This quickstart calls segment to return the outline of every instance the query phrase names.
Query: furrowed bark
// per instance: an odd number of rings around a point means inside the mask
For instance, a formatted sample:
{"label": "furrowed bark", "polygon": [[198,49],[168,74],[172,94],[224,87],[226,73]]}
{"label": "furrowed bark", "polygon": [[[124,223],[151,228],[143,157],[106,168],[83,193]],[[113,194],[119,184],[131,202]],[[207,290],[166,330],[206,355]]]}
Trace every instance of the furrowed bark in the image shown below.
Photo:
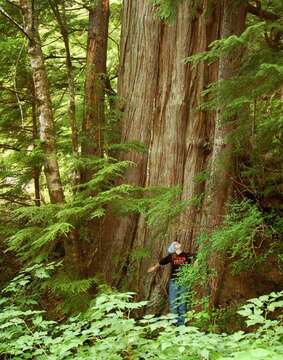
{"label": "furrowed bark", "polygon": [[[151,186],[172,186],[179,185],[182,189],[182,199],[191,199],[202,192],[204,185],[193,181],[194,177],[204,170],[209,152],[209,142],[213,129],[214,118],[197,109],[201,102],[201,92],[211,82],[217,80],[217,65],[206,67],[202,64],[195,68],[183,62],[185,58],[197,52],[206,50],[210,42],[220,37],[220,8],[216,3],[211,14],[207,16],[208,2],[204,1],[200,6],[194,18],[186,1],[180,5],[175,25],[164,25],[156,16],[153,9],[147,1],[134,2],[125,0],[122,29],[121,60],[118,95],[126,103],[121,126],[122,142],[141,141],[148,150],[146,154],[131,152],[121,157],[136,162],[137,166],[127,172],[125,180],[133,184]],[[111,279],[116,284],[124,284],[127,280],[131,288],[139,293],[140,297],[156,301],[156,310],[159,306],[158,299],[163,299],[166,291],[167,274],[163,272],[154,276],[145,274],[148,265],[164,255],[168,240],[161,237],[154,239],[152,232],[146,224],[142,215],[130,218],[123,219],[115,225],[115,235],[109,235],[109,231],[105,231],[103,238],[109,249],[111,244],[115,244],[115,250],[106,261],[103,272],[108,274],[110,261],[118,253],[123,260],[117,267],[118,279]],[[191,207],[176,226],[178,230],[171,233],[170,240],[180,239],[186,250],[191,249],[196,230],[195,223],[200,220],[199,207]],[[133,262],[129,254],[144,247],[150,251],[150,257]],[[135,55],[139,51],[140,57]]]}
{"label": "furrowed bark", "polygon": [[[218,109],[213,139],[213,146],[209,169],[209,179],[206,186],[202,223],[204,228],[206,228],[208,233],[216,229],[222,224],[227,209],[227,205],[232,195],[232,181],[234,169],[234,165],[233,146],[229,137],[236,127],[237,118],[223,118],[222,113],[222,109]],[[231,0],[222,0],[222,9],[221,38],[226,38],[232,35],[239,35],[243,32],[245,27],[246,9],[244,5],[240,6]],[[211,307],[215,307],[219,301],[219,295],[221,290],[223,277],[225,270],[225,255],[218,253],[214,253],[209,260],[209,267],[216,272],[216,276],[214,276],[210,283],[210,303]],[[230,53],[222,56],[219,61],[218,80],[219,82],[231,79],[240,67],[242,50],[238,49]]]}
{"label": "furrowed bark", "polygon": [[[118,81],[118,106],[123,112],[120,130],[122,143],[136,141],[143,144],[148,148],[150,143],[151,129],[154,117],[159,71],[159,57],[160,41],[163,31],[163,26],[154,14],[154,10],[147,1],[132,1],[126,0],[124,4],[122,18],[120,67]],[[117,284],[120,279],[127,262],[128,256],[135,238],[138,216],[132,216],[125,218],[117,219],[113,217],[107,217],[102,227],[102,237],[104,241],[98,244],[96,269],[104,274],[108,281]],[[146,181],[148,154],[134,151],[120,154],[120,160],[129,160],[135,162],[136,166],[128,170],[125,176],[127,183],[144,186]],[[115,267],[113,259],[122,256],[122,260]],[[107,258],[102,254],[108,254]]]}
{"label": "furrowed bark", "polygon": [[[107,278],[119,287],[126,283],[143,298],[149,298],[154,304],[154,312],[163,307],[161,301],[166,293],[167,273],[163,271],[154,276],[146,274],[146,268],[164,254],[168,242],[176,239],[182,242],[185,249],[193,252],[197,249],[194,241],[200,232],[210,230],[215,226],[211,219],[214,214],[216,219],[223,219],[222,204],[226,203],[230,188],[229,181],[226,185],[228,169],[221,170],[216,166],[226,145],[226,136],[231,127],[215,127],[216,115],[199,110],[199,106],[202,102],[202,92],[211,83],[221,78],[231,76],[231,70],[226,69],[226,61],[210,65],[200,64],[195,67],[184,63],[184,58],[196,53],[206,51],[211,42],[222,37],[240,33],[244,24],[245,12],[241,6],[231,13],[223,13],[223,3],[218,1],[213,2],[204,0],[200,3],[193,17],[189,3],[184,2],[180,5],[175,24],[170,26],[163,24],[156,18],[153,8],[144,0],[137,3],[125,0],[122,27],[121,54],[121,67],[119,77],[118,95],[125,103],[121,127],[122,142],[139,141],[146,145],[148,151],[145,155],[131,152],[121,157],[136,162],[137,166],[126,173],[125,181],[142,186],[172,186],[179,185],[182,189],[181,199],[188,200],[204,196],[204,190],[212,188],[208,191],[214,200],[214,206],[210,209],[211,216],[207,222],[203,220],[203,212],[207,202],[189,206],[170,233],[170,239],[154,238],[143,217],[137,216],[119,220],[105,221],[106,229],[103,234],[102,254],[114,244],[114,250],[109,251],[109,257],[102,266],[104,274],[109,274],[112,266],[111,259],[116,257],[122,259],[115,268],[116,279]],[[205,179],[199,182],[194,179],[206,169],[211,169],[211,177],[216,180],[223,176],[223,183],[217,184],[216,188],[206,187]],[[150,256],[133,262],[131,252],[145,248],[149,250]],[[115,234],[109,234],[111,225],[115,230]],[[227,29],[229,21],[233,22],[231,28]],[[226,10],[232,5],[225,2]]]}
{"label": "furrowed bark", "polygon": [[[108,37],[109,9],[109,0],[98,0],[89,10],[89,22],[88,35],[87,54],[86,67],[85,90],[85,97],[84,116],[82,124],[82,156],[96,156],[101,157],[103,154],[103,129],[105,122],[104,102],[106,74],[107,43]],[[81,181],[85,182],[90,179],[92,172],[88,170],[81,171]]]}

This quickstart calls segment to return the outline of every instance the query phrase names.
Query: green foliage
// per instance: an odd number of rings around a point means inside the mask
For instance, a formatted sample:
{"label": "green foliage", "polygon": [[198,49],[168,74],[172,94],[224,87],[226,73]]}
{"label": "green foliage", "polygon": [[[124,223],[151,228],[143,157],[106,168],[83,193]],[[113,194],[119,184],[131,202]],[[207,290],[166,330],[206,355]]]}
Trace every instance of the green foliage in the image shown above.
{"label": "green foliage", "polygon": [[[125,170],[130,164],[129,162],[119,162],[111,158],[104,159],[92,160],[92,165],[95,165],[96,175],[87,183],[79,187],[79,191],[74,194],[72,198],[64,204],[48,204],[40,207],[34,206],[22,207],[15,209],[11,222],[18,224],[14,234],[8,239],[9,249],[17,252],[25,260],[32,258],[34,262],[38,257],[42,258],[48,256],[53,249],[59,239],[66,239],[71,230],[75,228],[79,229],[84,227],[89,219],[101,217],[105,215],[107,205],[113,202],[124,198],[130,193],[134,191],[134,187],[127,185],[112,185],[114,179],[122,175]],[[21,225],[22,229],[18,230]]]}
{"label": "green foliage", "polygon": [[141,143],[136,141],[134,141],[130,142],[121,144],[111,144],[107,146],[107,150],[110,151],[124,151],[126,152],[131,151],[135,151],[141,153],[146,153],[147,151],[147,150],[144,144]]}
{"label": "green foliage", "polygon": [[146,210],[145,214],[148,225],[152,227],[162,226],[167,229],[170,223],[187,208],[188,202],[179,200],[181,195],[181,190],[179,187],[165,188],[159,188],[148,188],[149,197],[145,198],[144,202],[146,206]]}
{"label": "green foliage", "polygon": [[189,5],[191,10],[191,14],[192,18],[194,16],[197,9],[202,4],[202,0],[150,0],[151,3],[155,6],[157,10],[156,11],[157,16],[161,18],[163,20],[168,23],[173,23],[176,19],[178,12],[179,5],[183,3],[185,1],[190,4]]}
{"label": "green foliage", "polygon": [[263,295],[258,298],[250,299],[247,304],[243,306],[238,312],[239,314],[248,318],[246,322],[248,326],[259,325],[264,324],[264,327],[260,330],[265,331],[279,323],[279,321],[277,320],[268,319],[268,315],[279,309],[283,306],[283,291],[277,293],[273,292],[268,295]]}
{"label": "green foliage", "polygon": [[[102,222],[109,210],[114,215],[142,214],[154,237],[166,234],[170,226],[188,206],[201,204],[202,197],[198,196],[190,201],[180,201],[182,189],[162,187],[145,189],[115,182],[134,164],[128,161],[118,161],[111,157],[113,152],[130,151],[147,152],[141,143],[115,144],[120,141],[117,126],[122,113],[113,107],[120,100],[115,97],[118,68],[121,1],[113,1],[109,2],[111,9],[109,30],[107,74],[113,91],[106,90],[106,122],[104,128],[105,152],[103,158],[71,156],[71,133],[67,111],[69,99],[64,47],[58,27],[47,1],[40,1],[40,30],[48,73],[56,126],[56,141],[66,200],[66,204],[48,204],[46,186],[43,177],[39,178],[42,206],[32,206],[34,199],[33,181],[36,173],[40,172],[45,160],[33,120],[35,103],[27,54],[24,48],[22,35],[5,20],[0,26],[2,37],[0,41],[1,58],[0,93],[1,158],[0,165],[0,230],[1,242],[8,240],[9,249],[21,257],[22,261],[34,264],[41,259],[64,258],[64,244],[74,229],[78,231],[76,240],[83,249],[86,244],[96,245],[96,235],[88,225],[92,221]],[[280,242],[282,232],[282,206],[275,200],[282,186],[282,150],[283,128],[281,88],[283,78],[282,55],[282,0],[264,1],[263,8],[280,15],[277,21],[248,20],[248,27],[241,36],[234,36],[214,42],[207,53],[194,55],[188,61],[195,64],[201,61],[213,62],[239,48],[243,50],[242,66],[231,80],[210,85],[204,93],[206,101],[201,110],[222,110],[223,121],[237,115],[237,128],[229,140],[233,143],[237,168],[235,179],[237,196],[253,200],[232,204],[224,224],[209,237],[202,235],[202,246],[196,267],[182,267],[185,282],[204,284],[209,276],[213,275],[207,264],[208,256],[219,251],[228,255],[236,272],[252,268],[270,255],[276,255],[282,263],[282,246]],[[240,335],[234,342],[241,342],[235,354],[228,352],[233,350],[232,341],[223,348],[218,336],[207,336],[193,329],[176,338],[176,332],[165,318],[146,317],[138,323],[124,315],[131,307],[127,295],[109,294],[102,297],[90,318],[79,318],[61,326],[46,322],[36,306],[35,311],[23,306],[35,305],[44,284],[54,293],[68,299],[69,308],[60,302],[66,312],[85,307],[90,300],[89,291],[99,281],[95,278],[81,279],[77,274],[73,277],[54,266],[51,280],[45,268],[36,268],[38,281],[29,286],[31,277],[27,271],[23,273],[5,290],[17,297],[13,304],[9,298],[3,299],[3,313],[7,313],[0,322],[4,333],[1,338],[3,356],[22,359],[31,357],[42,358],[146,358],[241,358],[273,356],[268,337],[254,349],[254,338]],[[57,2],[62,12],[65,3],[66,23],[69,31],[71,54],[75,79],[77,124],[80,129],[84,106],[83,98],[86,34],[88,24],[86,7],[94,4],[90,1],[67,1]],[[168,22],[175,20],[181,0],[150,0],[156,9],[159,17]],[[74,186],[73,175],[85,170],[92,172],[94,176],[88,183]],[[147,250],[137,248],[129,254],[130,265],[148,255]],[[21,22],[20,11],[11,4],[1,1],[15,19]],[[208,180],[209,172],[203,171],[193,180],[200,183]],[[192,15],[202,1],[190,0]],[[85,253],[83,260],[88,263],[94,252]],[[164,328],[157,337],[153,331]],[[80,132],[79,141],[84,138]]]}
{"label": "green foliage", "polygon": [[183,2],[185,0],[151,0],[152,4],[157,8],[157,16],[158,16],[163,20],[170,22],[174,21],[176,18],[177,13],[179,4]]}
{"label": "green foliage", "polygon": [[257,246],[263,242],[265,238],[269,238],[268,228],[265,223],[263,215],[256,206],[248,201],[243,201],[239,203],[232,203],[229,208],[228,213],[225,219],[222,227],[214,232],[209,240],[211,247],[211,253],[219,251],[227,254],[232,259],[234,271],[239,271],[246,269],[251,268],[257,264],[258,262],[263,260],[258,251]]}
{"label": "green foliage", "polygon": [[203,102],[199,110],[218,112],[221,122],[228,124],[234,129],[226,140],[231,144],[234,152],[235,166],[235,171],[231,178],[235,190],[234,195],[238,200],[230,206],[222,226],[208,235],[202,233],[199,238],[200,248],[198,255],[198,264],[196,269],[188,270],[184,277],[191,283],[197,276],[204,283],[208,277],[215,275],[212,269],[208,270],[207,261],[213,254],[219,252],[229,260],[235,273],[245,270],[251,270],[271,256],[276,256],[279,262],[282,254],[282,229],[281,225],[282,213],[282,203],[281,188],[283,179],[282,146],[283,135],[281,90],[283,77],[282,58],[282,18],[283,10],[281,1],[260,1],[262,9],[275,14],[279,17],[271,21],[260,17],[248,16],[245,32],[238,36],[234,35],[215,41],[209,45],[209,50],[203,53],[194,54],[184,61],[194,66],[202,62],[209,64],[226,57],[230,62],[236,54],[241,54],[241,63],[229,80],[225,80],[210,84],[203,93]]}
{"label": "green foliage", "polygon": [[11,298],[13,306],[20,306],[22,310],[31,308],[30,306],[36,305],[41,295],[44,288],[45,282],[49,279],[52,274],[58,270],[63,264],[59,262],[51,262],[47,264],[35,264],[24,269],[20,271],[20,272],[2,291],[5,296],[9,295]]}
{"label": "green foliage", "polygon": [[280,257],[282,253],[282,249],[280,245],[280,241],[272,240],[280,236],[279,228],[274,227],[275,222],[273,218],[268,215],[264,215],[252,201],[242,200],[244,201],[231,203],[222,225],[210,234],[203,233],[198,237],[199,245],[199,250],[197,254],[197,259],[194,266],[183,266],[179,274],[179,281],[190,288],[202,286],[206,286],[208,279],[216,275],[214,269],[208,267],[208,262],[210,258],[216,254],[221,254],[228,259],[234,274],[238,274],[242,271],[250,271],[256,268],[271,256],[277,256],[280,263]]}
{"label": "green foliage", "polygon": [[[201,108],[208,110],[216,110],[221,108],[221,112],[224,119],[229,119],[233,115],[237,115],[239,119],[244,117],[245,124],[254,122],[261,121],[263,115],[265,119],[269,116],[269,111],[261,112],[255,112],[253,106],[255,101],[257,101],[257,106],[262,109],[261,104],[266,104],[267,96],[270,101],[270,96],[275,100],[276,92],[280,89],[283,77],[282,60],[282,21],[282,5],[277,2],[267,2],[263,1],[262,6],[277,15],[279,19],[272,21],[264,21],[261,19],[248,19],[247,26],[244,32],[240,36],[233,35],[227,38],[220,39],[213,42],[209,45],[209,50],[203,53],[197,53],[186,59],[185,61],[195,65],[201,62],[212,63],[221,58],[228,55],[232,57],[235,50],[242,53],[241,65],[234,74],[231,79],[211,84],[204,92],[204,103]],[[277,130],[281,129],[280,120],[278,117],[276,125]],[[278,40],[270,41],[275,37]]]}
{"label": "green foliage", "polygon": [[158,233],[164,233],[177,216],[184,211],[187,205],[187,201],[180,201],[180,189],[163,187],[149,188],[145,189],[125,184],[115,185],[116,178],[122,175],[134,163],[127,161],[118,161],[110,157],[100,159],[90,158],[85,159],[79,158],[74,160],[69,172],[86,168],[92,168],[95,175],[88,182],[76,187],[77,191],[70,196],[64,204],[48,204],[40,206],[29,206],[16,208],[10,221],[14,229],[8,240],[9,250],[14,251],[25,261],[36,261],[48,258],[53,253],[56,246],[61,242],[67,241],[69,234],[73,229],[77,229],[79,233],[77,241],[93,243],[87,232],[88,222],[92,219],[104,218],[107,212],[111,209],[113,214],[124,215],[135,213],[140,213],[144,215],[148,225]]}
{"label": "green foliage", "polygon": [[[200,359],[225,360],[232,359],[264,359],[277,360],[283,356],[282,339],[282,319],[278,317],[272,320],[267,317],[268,313],[281,308],[283,293],[272,293],[256,299],[252,299],[243,307],[238,312],[247,319],[247,323],[253,326],[253,332],[246,333],[241,331],[229,335],[203,332],[194,326],[178,327],[173,326],[174,318],[170,315],[158,317],[147,315],[140,319],[136,319],[131,316],[131,312],[145,306],[146,302],[132,302],[133,293],[118,293],[109,291],[101,294],[91,302],[88,309],[85,313],[72,317],[61,323],[44,319],[44,311],[34,310],[31,305],[28,310],[27,305],[15,303],[9,295],[10,288],[14,294],[18,290],[22,293],[23,285],[19,285],[19,280],[15,280],[5,292],[0,301],[1,312],[0,321],[0,355],[6,359],[91,359],[134,359],[167,359],[171,360]],[[29,286],[28,280],[24,286]]]}

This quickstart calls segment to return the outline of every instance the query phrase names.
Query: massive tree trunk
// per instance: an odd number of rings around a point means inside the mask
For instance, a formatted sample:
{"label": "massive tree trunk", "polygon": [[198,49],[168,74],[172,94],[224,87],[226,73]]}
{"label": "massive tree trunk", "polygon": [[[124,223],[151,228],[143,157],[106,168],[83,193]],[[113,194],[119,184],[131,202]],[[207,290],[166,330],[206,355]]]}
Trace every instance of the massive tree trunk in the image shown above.
{"label": "massive tree trunk", "polygon": [[35,2],[26,0],[20,0],[21,7],[24,23],[24,28],[29,40],[28,41],[28,52],[30,60],[33,79],[38,105],[40,128],[40,139],[42,143],[43,149],[46,159],[44,166],[44,171],[46,178],[50,199],[52,203],[59,203],[64,201],[64,194],[61,182],[56,152],[56,148],[54,124],[53,113],[49,91],[49,87],[39,35],[37,17],[34,7]]}
{"label": "massive tree trunk", "polygon": [[[223,11],[224,2],[201,1],[194,15],[188,2],[183,2],[179,7],[175,23],[171,26],[163,24],[155,17],[154,10],[147,1],[134,2],[129,0],[124,2],[121,48],[121,64],[118,94],[125,102],[125,106],[121,128],[123,142],[136,140],[144,143],[148,149],[147,154],[129,153],[122,157],[136,162],[138,166],[129,170],[125,178],[127,182],[138,185],[154,186],[159,185],[168,186],[179,185],[182,189],[182,199],[191,200],[205,191],[205,181],[195,181],[195,177],[206,170],[211,157],[211,170],[215,169],[219,152],[218,145],[219,139],[226,132],[215,127],[216,115],[197,109],[203,100],[201,94],[208,84],[217,80],[219,71],[222,78],[225,64],[221,64],[219,70],[217,63],[212,65],[200,64],[195,67],[184,63],[184,58],[198,52],[206,51],[212,41],[234,33],[239,33],[244,21],[243,7],[238,7],[238,13],[235,9],[229,19]],[[108,266],[115,255],[122,259],[114,271],[116,278],[107,279],[120,286],[127,282],[133,290],[137,291],[140,297],[153,300],[155,311],[163,306],[159,302],[166,290],[167,272],[161,271],[155,275],[147,275],[146,270],[149,265],[165,254],[167,242],[163,237],[154,239],[142,215],[118,220],[111,225],[115,228],[115,234],[109,234],[109,224],[106,220],[107,229],[104,234],[104,249],[114,248],[104,263],[104,273],[109,274],[114,269]],[[170,240],[178,239],[182,242],[186,250],[195,251],[194,239],[199,232],[211,227],[210,221],[202,221],[202,203],[189,207],[171,231]],[[130,252],[146,247],[150,253],[149,257],[133,261]],[[232,21],[233,25],[226,31],[227,21]],[[221,193],[224,203],[228,197]],[[235,21],[239,21],[241,25],[235,27]]]}
{"label": "massive tree trunk", "polygon": [[[165,25],[157,18],[151,5],[146,1],[125,1],[122,28],[121,61],[118,95],[125,100],[125,108],[122,121],[122,141],[139,141],[145,144],[148,149],[147,154],[130,153],[122,157],[135,161],[138,165],[133,169],[129,170],[126,176],[126,181],[138,185],[153,186],[157,185],[168,186],[179,185],[183,190],[182,199],[191,199],[203,190],[203,184],[194,183],[194,176],[204,170],[208,155],[209,142],[213,129],[214,119],[196,108],[201,104],[201,92],[211,82],[216,80],[218,70],[216,64],[206,68],[202,63],[195,68],[184,63],[184,59],[194,53],[207,50],[208,44],[219,38],[221,14],[220,6],[216,4],[208,14],[208,1],[203,1],[194,17],[188,3],[184,2],[180,5],[175,24],[171,26]],[[121,220],[115,230],[115,237],[103,236],[115,242],[115,252],[121,255],[124,263],[119,263],[116,273],[122,269],[116,283],[123,284],[127,276],[134,275],[130,281],[131,287],[139,293],[141,297],[154,298],[163,298],[155,295],[164,291],[167,278],[165,272],[155,275],[146,275],[146,267],[164,254],[166,243],[162,238],[153,240],[151,232],[145,224],[144,218],[140,216]],[[194,231],[194,225],[199,215],[197,207],[191,207],[177,226],[178,232],[171,233],[171,240],[180,238],[188,251],[191,247]],[[130,261],[129,253],[140,248],[147,248],[150,252],[150,257],[133,262]],[[139,58],[135,55],[139,52]]]}
{"label": "massive tree trunk", "polygon": [[[109,0],[97,0],[93,6],[89,8],[89,21],[88,36],[85,85],[85,99],[84,116],[82,126],[82,156],[90,156],[94,155],[99,157],[103,155],[103,128],[105,124],[105,113],[104,104],[106,73],[107,46],[108,34],[109,12]],[[89,180],[91,175],[91,171],[85,170],[81,173],[81,178],[82,182]]]}
{"label": "massive tree trunk", "polygon": [[[159,55],[164,27],[154,14],[154,10],[148,1],[129,1],[124,2],[122,18],[120,66],[118,88],[118,96],[120,108],[124,112],[121,122],[121,143],[137,141],[149,148],[152,126],[156,110],[156,104],[158,91],[159,63]],[[108,216],[104,223],[102,237],[104,241],[98,244],[98,250],[96,267],[98,271],[102,271],[108,282],[118,284],[124,269],[126,269],[127,261],[136,233],[138,217],[132,216],[127,218],[117,219]],[[121,154],[120,159],[136,162],[136,167],[129,169],[126,175],[126,181],[131,184],[144,186],[146,181],[148,154],[135,151]],[[122,258],[124,262],[119,261],[118,265],[112,260]]]}

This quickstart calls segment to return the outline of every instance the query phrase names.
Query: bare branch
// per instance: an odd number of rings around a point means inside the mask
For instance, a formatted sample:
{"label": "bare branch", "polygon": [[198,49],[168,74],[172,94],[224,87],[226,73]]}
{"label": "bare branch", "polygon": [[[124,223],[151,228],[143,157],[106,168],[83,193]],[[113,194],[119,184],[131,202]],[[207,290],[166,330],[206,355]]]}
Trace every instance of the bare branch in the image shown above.
{"label": "bare branch", "polygon": [[20,149],[8,144],[0,144],[0,149],[12,150],[20,152],[18,151],[22,151]]}
{"label": "bare branch", "polygon": [[5,17],[14,25],[31,41],[31,38],[30,37],[26,32],[22,26],[7,13],[2,7],[1,5],[0,7],[0,13]]}
{"label": "bare branch", "polygon": [[9,0],[6,0],[6,2],[18,8],[19,10],[20,8],[20,6],[14,2]]}
{"label": "bare branch", "polygon": [[273,13],[266,10],[262,9],[261,4],[258,0],[257,5],[258,6],[253,6],[253,5],[244,0],[245,4],[246,2],[247,10],[248,12],[264,20],[270,20],[270,21],[279,19],[279,16]]}
{"label": "bare branch", "polygon": [[31,206],[30,204],[22,202],[23,201],[17,201],[19,200],[12,199],[8,197],[1,195],[0,198],[1,199],[11,203],[13,203],[23,206]]}

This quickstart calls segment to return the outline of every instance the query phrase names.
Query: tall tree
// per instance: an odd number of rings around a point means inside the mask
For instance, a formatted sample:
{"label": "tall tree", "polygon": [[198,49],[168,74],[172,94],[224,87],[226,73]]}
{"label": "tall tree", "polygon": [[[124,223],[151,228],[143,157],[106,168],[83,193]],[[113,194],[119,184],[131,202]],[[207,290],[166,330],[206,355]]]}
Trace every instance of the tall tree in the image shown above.
{"label": "tall tree", "polygon": [[[194,240],[199,233],[215,226],[215,219],[223,219],[223,207],[229,197],[230,186],[228,172],[233,162],[226,138],[230,131],[230,124],[219,123],[220,114],[210,113],[198,109],[203,100],[202,93],[210,83],[230,77],[239,64],[239,57],[232,61],[229,56],[212,65],[200,64],[195,67],[184,63],[185,57],[207,50],[212,41],[234,34],[239,34],[243,31],[245,22],[245,5],[231,7],[231,2],[205,1],[198,2],[195,6],[184,1],[179,5],[174,25],[169,26],[156,19],[155,10],[146,0],[136,3],[125,1],[122,27],[120,72],[118,94],[125,104],[121,126],[122,142],[138,141],[144,143],[148,150],[146,154],[131,152],[121,157],[136,162],[137,166],[126,174],[126,181],[141,186],[180,186],[182,190],[181,200],[191,200],[192,204],[169,231],[169,238],[183,241],[187,250],[196,251]],[[117,267],[115,283],[120,285],[128,281],[131,287],[143,297],[154,299],[162,299],[159,295],[164,292],[167,274],[163,273],[153,277],[144,278],[146,269],[153,258],[159,258],[164,252],[166,244],[163,237],[155,239],[143,216],[135,216],[119,220],[109,220],[116,232],[111,234],[109,222],[105,222],[104,242],[102,253],[113,246],[113,250],[108,251],[109,256],[104,263],[104,273],[109,275],[111,260],[116,255],[120,260]],[[142,248],[149,249],[150,257],[133,260],[132,254]],[[208,216],[205,212],[208,205],[207,199],[202,207],[201,198],[206,189],[208,199],[212,199],[209,204],[210,220],[203,221]],[[227,168],[218,167],[219,159],[223,157],[223,152],[228,152]],[[209,185],[204,184],[206,177],[200,181],[196,179],[206,172],[211,179]],[[136,56],[137,50],[141,56]],[[219,176],[222,180],[218,184]]]}
{"label": "tall tree", "polygon": [[[49,86],[40,39],[38,24],[38,15],[37,11],[38,2],[27,0],[21,0],[20,4],[24,22],[24,31],[28,39],[28,52],[30,60],[34,85],[38,106],[40,129],[40,139],[42,143],[43,151],[46,158],[44,169],[51,203],[62,203],[65,201],[64,196],[64,192],[60,177],[56,149],[56,140],[54,124],[53,111],[50,95]],[[82,271],[81,250],[78,244],[78,233],[76,229],[72,229],[65,238],[64,243],[65,260],[66,270],[73,275],[80,275]],[[68,51],[68,45],[66,42],[65,45]]]}
{"label": "tall tree", "polygon": [[[157,19],[154,8],[146,1],[137,2],[125,1],[124,6],[122,29],[120,74],[118,94],[126,103],[123,115],[121,128],[122,142],[137,141],[142,142],[148,149],[147,154],[132,152],[122,157],[136,162],[137,166],[127,172],[126,180],[137,185],[154,186],[159,185],[168,186],[179,185],[183,188],[182,199],[192,199],[202,191],[203,185],[193,181],[194,177],[204,170],[209,152],[209,142],[213,129],[214,118],[196,109],[201,102],[201,92],[211,82],[216,80],[218,75],[217,66],[206,67],[202,64],[194,68],[184,62],[184,58],[196,52],[205,51],[212,41],[219,38],[222,14],[220,6],[216,1],[211,10],[207,1],[202,1],[194,11],[186,1],[179,6],[174,25],[169,26]],[[135,267],[136,273],[132,283],[142,296],[154,298],[157,293],[161,293],[165,290],[166,274],[153,278],[144,279],[145,270],[151,260],[161,257],[166,245],[163,238],[152,240],[152,232],[148,229],[143,216],[122,220],[116,228],[114,237],[115,249],[122,259],[118,267],[122,269],[118,283],[124,282],[127,275],[132,272],[131,266]],[[180,224],[176,226],[179,232],[171,232],[171,239],[181,239],[189,250],[193,238],[194,224],[199,215],[197,207],[192,207],[183,218]],[[129,253],[144,247],[150,250],[150,258],[141,259],[129,267]],[[135,55],[139,51],[140,57]]]}
{"label": "tall tree", "polygon": [[28,52],[30,60],[36,96],[38,101],[38,105],[40,128],[40,139],[42,143],[44,153],[46,157],[44,168],[50,199],[52,203],[59,203],[64,201],[64,194],[59,172],[59,168],[57,159],[53,112],[49,90],[49,86],[44,61],[38,27],[37,8],[36,9],[37,1],[21,0],[20,4],[24,22],[24,31],[28,39]]}

